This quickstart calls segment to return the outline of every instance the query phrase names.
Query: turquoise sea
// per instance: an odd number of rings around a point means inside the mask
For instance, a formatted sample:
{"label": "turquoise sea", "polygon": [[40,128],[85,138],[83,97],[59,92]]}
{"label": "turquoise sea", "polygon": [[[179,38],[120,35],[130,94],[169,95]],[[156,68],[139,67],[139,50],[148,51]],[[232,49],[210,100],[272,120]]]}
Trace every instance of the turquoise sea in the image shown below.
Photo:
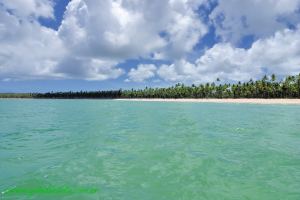
{"label": "turquoise sea", "polygon": [[286,105],[215,104],[210,103],[137,102],[106,100],[36,100],[2,99],[0,105],[0,199],[70,199],[137,200],[217,200],[232,199],[241,200],[245,199],[258,200],[295,200],[300,199],[300,106]]}

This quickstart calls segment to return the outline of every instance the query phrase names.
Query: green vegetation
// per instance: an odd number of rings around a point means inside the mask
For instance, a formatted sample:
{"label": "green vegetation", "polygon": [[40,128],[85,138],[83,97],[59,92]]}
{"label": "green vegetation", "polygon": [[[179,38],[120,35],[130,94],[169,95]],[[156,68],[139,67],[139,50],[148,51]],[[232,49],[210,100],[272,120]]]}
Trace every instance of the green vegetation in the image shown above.
{"label": "green vegetation", "polygon": [[76,92],[58,92],[52,93],[54,92],[48,93],[43,93],[45,94],[38,93],[40,94],[35,94],[35,98],[64,98],[68,99],[87,98],[91,99],[93,98],[110,99],[121,98],[122,96],[122,90],[114,90],[110,91],[98,91],[88,92],[84,91]]}
{"label": "green vegetation", "polygon": [[297,76],[289,76],[284,79],[284,81],[276,81],[276,76],[273,74],[270,79],[266,75],[260,80],[255,81],[251,80],[247,82],[243,83],[239,82],[236,84],[219,84],[220,80],[217,78],[217,83],[211,83],[201,84],[197,86],[193,84],[192,86],[186,86],[182,84],[177,84],[173,87],[165,88],[146,88],[142,90],[138,90],[122,91],[122,98],[300,98],[300,74]]}
{"label": "green vegetation", "polygon": [[221,84],[219,79],[217,79],[217,83],[210,83],[188,86],[179,83],[174,86],[166,88],[149,88],[134,90],[135,89],[127,90],[121,90],[101,91],[87,92],[83,91],[77,92],[55,92],[47,93],[25,94],[4,94],[4,96],[0,94],[0,97],[9,98],[66,98],[70,99],[81,98],[100,98],[104,99],[125,98],[300,98],[300,74],[296,76],[288,76],[282,81],[278,81],[274,73],[269,79],[266,75],[260,80],[255,81],[251,80],[243,83],[239,82],[235,84]]}
{"label": "green vegetation", "polygon": [[29,93],[0,93],[0,98],[34,98],[35,94]]}

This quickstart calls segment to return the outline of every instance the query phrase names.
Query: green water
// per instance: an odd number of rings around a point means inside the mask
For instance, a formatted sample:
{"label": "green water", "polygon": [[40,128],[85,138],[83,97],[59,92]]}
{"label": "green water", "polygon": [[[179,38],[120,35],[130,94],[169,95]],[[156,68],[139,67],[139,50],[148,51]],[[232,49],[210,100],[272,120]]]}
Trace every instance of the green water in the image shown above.
{"label": "green water", "polygon": [[282,105],[263,105],[196,103],[134,102],[91,100],[13,100],[0,100],[0,193],[0,199],[59,199],[152,200],[235,199],[239,200],[246,199],[300,199],[300,106]]}

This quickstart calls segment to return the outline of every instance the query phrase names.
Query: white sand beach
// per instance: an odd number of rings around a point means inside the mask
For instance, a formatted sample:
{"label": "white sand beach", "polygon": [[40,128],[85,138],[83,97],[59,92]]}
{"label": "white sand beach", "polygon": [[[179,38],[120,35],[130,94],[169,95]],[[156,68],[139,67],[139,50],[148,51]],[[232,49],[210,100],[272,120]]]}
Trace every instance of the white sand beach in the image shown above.
{"label": "white sand beach", "polygon": [[115,100],[126,101],[134,101],[153,102],[183,102],[202,103],[236,103],[243,104],[241,103],[252,104],[289,104],[300,105],[300,99],[117,99]]}

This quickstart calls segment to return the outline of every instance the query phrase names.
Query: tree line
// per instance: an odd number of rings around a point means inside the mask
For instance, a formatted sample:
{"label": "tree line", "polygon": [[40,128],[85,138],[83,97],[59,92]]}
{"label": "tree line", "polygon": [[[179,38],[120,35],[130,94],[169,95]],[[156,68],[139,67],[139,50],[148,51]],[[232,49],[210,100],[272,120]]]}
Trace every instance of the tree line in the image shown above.
{"label": "tree line", "polygon": [[[215,82],[197,85],[194,84],[189,86],[179,83],[174,86],[166,88],[151,88],[124,90],[92,91],[94,92],[81,91],[79,92],[55,92],[43,93],[25,94],[19,95],[22,98],[64,98],[68,99],[85,98],[105,99],[126,98],[300,98],[300,74],[295,76],[288,76],[279,81],[274,74],[271,77],[265,76],[262,79],[254,81],[252,79],[247,82],[240,82],[232,84],[228,83],[222,84],[218,78]],[[6,97],[10,98],[11,96],[17,98],[19,94],[12,95],[6,94]]]}
{"label": "tree line", "polygon": [[104,99],[110,99],[121,98],[122,94],[122,90],[112,90],[110,91],[94,91],[86,92],[88,91],[71,92],[73,91],[67,92],[54,92],[42,93],[38,93],[34,95],[34,98],[47,98],[66,99],[75,99],[84,98],[91,99],[95,98],[95,99],[99,98]]}
{"label": "tree line", "polygon": [[35,94],[29,93],[0,93],[0,98],[34,98]]}
{"label": "tree line", "polygon": [[128,90],[122,91],[122,98],[300,98],[300,74],[296,76],[287,76],[283,81],[277,81],[276,76],[273,74],[271,77],[265,76],[260,80],[255,81],[251,80],[243,83],[239,82],[235,84],[225,83],[221,84],[219,79],[216,80],[216,82],[197,85],[186,86],[183,84],[177,84],[174,86],[166,88],[147,88],[140,90]]}

